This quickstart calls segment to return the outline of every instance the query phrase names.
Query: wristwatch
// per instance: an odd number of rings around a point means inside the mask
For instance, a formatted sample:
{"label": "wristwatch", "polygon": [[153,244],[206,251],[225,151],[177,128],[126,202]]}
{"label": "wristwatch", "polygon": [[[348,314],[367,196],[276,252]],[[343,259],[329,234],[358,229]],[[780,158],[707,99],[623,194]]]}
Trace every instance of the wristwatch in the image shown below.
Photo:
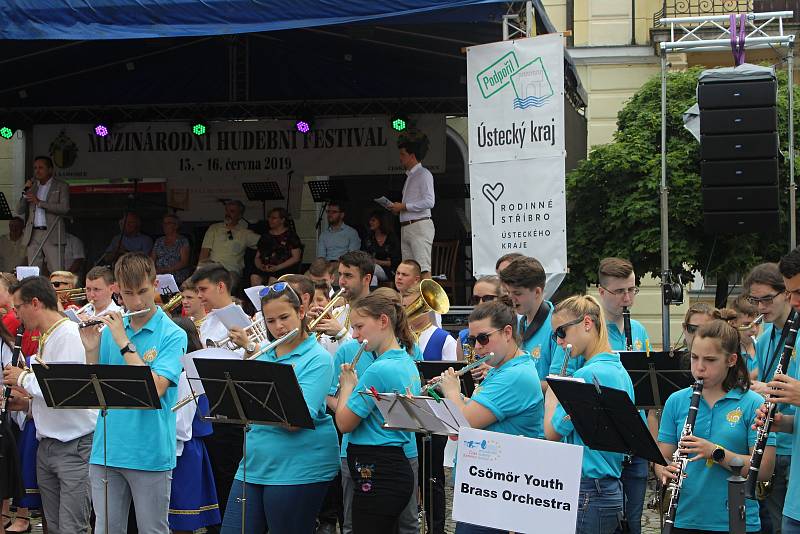
{"label": "wristwatch", "polygon": [[255,342],[251,342],[245,347],[245,351],[248,353],[252,353],[256,351],[257,345]]}
{"label": "wristwatch", "polygon": [[120,355],[124,357],[126,353],[132,352],[130,353],[135,353],[137,350],[135,346],[132,342],[128,342],[127,344],[120,349]]}
{"label": "wristwatch", "polygon": [[715,448],[712,454],[712,458],[714,462],[719,463],[723,461],[726,455],[725,449],[719,445],[715,445]]}

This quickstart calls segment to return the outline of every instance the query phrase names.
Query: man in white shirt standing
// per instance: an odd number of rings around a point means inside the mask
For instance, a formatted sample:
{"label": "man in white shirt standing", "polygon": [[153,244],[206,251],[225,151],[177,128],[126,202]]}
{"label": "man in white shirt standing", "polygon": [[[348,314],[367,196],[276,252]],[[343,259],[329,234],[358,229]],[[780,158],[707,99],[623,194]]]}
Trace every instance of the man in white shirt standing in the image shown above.
{"label": "man in white shirt standing", "polygon": [[423,278],[431,278],[431,252],[435,229],[431,216],[431,211],[435,203],[433,176],[421,163],[428,151],[429,142],[426,136],[401,138],[398,142],[400,163],[406,171],[407,178],[404,185],[402,201],[393,203],[387,208],[400,217],[401,231],[401,250],[403,259],[414,259],[420,264]]}
{"label": "man in white shirt standing", "polygon": [[[37,429],[39,444],[37,455],[37,479],[48,531],[52,534],[89,533],[90,501],[89,460],[97,415],[96,410],[78,409],[53,409],[46,405],[41,388],[33,372],[15,367],[9,367],[3,371],[4,384],[20,386],[32,398],[30,407]],[[11,289],[14,305],[19,318],[28,330],[38,330],[42,332],[39,344],[38,357],[46,363],[61,362],[86,363],[86,356],[77,325],[58,312],[58,301],[55,291],[46,277],[26,277]],[[12,410],[26,410],[28,401],[16,396]]]}

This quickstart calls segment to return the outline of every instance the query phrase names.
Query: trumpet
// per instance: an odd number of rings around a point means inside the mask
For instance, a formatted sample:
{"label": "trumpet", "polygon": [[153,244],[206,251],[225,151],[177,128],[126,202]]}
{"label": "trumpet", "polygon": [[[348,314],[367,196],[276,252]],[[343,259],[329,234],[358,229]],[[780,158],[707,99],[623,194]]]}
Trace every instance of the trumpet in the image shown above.
{"label": "trumpet", "polygon": [[182,293],[174,293],[169,299],[166,303],[161,305],[162,309],[165,313],[169,314],[173,311],[179,306],[181,305],[183,296]]}
{"label": "trumpet", "polygon": [[327,314],[331,313],[334,318],[339,317],[332,310],[336,307],[338,302],[340,299],[344,300],[343,294],[346,289],[341,288],[331,299],[326,305],[317,317],[310,321],[307,326],[307,330],[310,332],[314,330],[318,324]]}
{"label": "trumpet", "polygon": [[764,314],[761,314],[754,319],[754,320],[749,323],[736,327],[738,331],[745,331],[749,329],[762,323],[764,318]]}
{"label": "trumpet", "polygon": [[[465,366],[456,372],[456,376],[460,377],[474,369],[494,357],[494,353],[491,352],[469,364]],[[441,377],[431,380],[426,386],[426,393],[432,397],[431,392],[438,394],[442,393],[440,383]]]}
{"label": "trumpet", "polygon": [[85,288],[75,288],[73,289],[63,289],[55,290],[58,298],[62,303],[76,301],[82,301],[87,300]]}
{"label": "trumpet", "polygon": [[566,344],[564,352],[564,361],[561,369],[560,376],[567,376],[567,370],[571,356],[572,346],[571,344]]}
{"label": "trumpet", "polygon": [[89,301],[87,304],[75,311],[76,315],[79,315],[83,313],[86,313],[87,311],[91,306],[94,311],[93,305],[94,303],[93,301]]}
{"label": "trumpet", "polygon": [[[103,324],[101,320],[95,318],[91,318],[78,324],[78,328],[84,328],[101,324]],[[141,315],[150,312],[150,308],[146,308],[141,310],[136,311],[122,314],[122,318],[126,318]]]}
{"label": "trumpet", "polygon": [[[261,343],[268,340],[268,333],[263,319],[256,319],[249,325],[244,328],[245,333],[247,336],[250,343],[260,344]],[[228,336],[218,341],[209,340],[208,347],[225,348],[234,351],[240,347],[232,341],[230,336]]]}

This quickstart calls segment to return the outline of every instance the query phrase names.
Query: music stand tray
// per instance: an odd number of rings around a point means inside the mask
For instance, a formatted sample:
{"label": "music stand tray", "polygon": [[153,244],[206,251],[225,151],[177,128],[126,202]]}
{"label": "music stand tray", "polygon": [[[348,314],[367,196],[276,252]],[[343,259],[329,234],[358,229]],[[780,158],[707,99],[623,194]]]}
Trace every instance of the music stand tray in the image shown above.
{"label": "music stand tray", "polygon": [[621,453],[641,457],[664,466],[668,465],[636,408],[627,393],[621,390],[568,378],[548,377],[546,380],[563,407],[570,417],[576,431],[587,446],[596,450]]}
{"label": "music stand tray", "polygon": [[[461,361],[423,361],[415,362],[420,372],[421,377],[425,379],[425,383],[439,376],[450,367],[457,371],[461,370],[468,363]],[[461,393],[467,397],[472,397],[476,385],[471,373],[465,373],[459,377],[461,382]]]}
{"label": "music stand tray", "polygon": [[243,483],[241,503],[242,507],[242,534],[246,534],[246,502],[247,436],[252,424],[280,426],[289,426],[311,429],[315,428],[292,365],[258,360],[240,360],[192,358],[199,376],[189,378],[190,382],[199,378],[209,400],[210,414],[206,419],[214,423],[242,424],[243,432]]}
{"label": "music stand tray", "polygon": [[318,180],[314,181],[309,181],[308,186],[312,196],[313,201],[318,203],[323,202],[325,203],[336,200],[343,200],[346,196],[342,185],[338,182],[327,180]]}
{"label": "music stand tray", "polygon": [[253,201],[260,201],[262,204],[262,209],[264,221],[266,222],[266,201],[283,200],[284,197],[277,182],[273,181],[266,181],[262,182],[248,182],[242,183],[242,187],[248,200]]}
{"label": "music stand tray", "polygon": [[666,400],[672,393],[690,386],[695,382],[689,369],[682,365],[684,352],[664,351],[622,351],[619,353],[621,362],[629,374],[633,383],[637,407],[645,409],[655,408],[659,409],[663,407]]}
{"label": "music stand tray", "polygon": [[14,215],[11,210],[8,204],[4,193],[0,192],[0,220],[10,220],[14,218]]}
{"label": "music stand tray", "polygon": [[46,404],[53,409],[100,409],[103,428],[103,451],[105,507],[105,531],[109,533],[108,516],[108,479],[106,415],[108,409],[137,409],[148,410],[162,408],[150,366],[113,365],[53,363],[46,365],[33,364],[32,369],[40,385]]}

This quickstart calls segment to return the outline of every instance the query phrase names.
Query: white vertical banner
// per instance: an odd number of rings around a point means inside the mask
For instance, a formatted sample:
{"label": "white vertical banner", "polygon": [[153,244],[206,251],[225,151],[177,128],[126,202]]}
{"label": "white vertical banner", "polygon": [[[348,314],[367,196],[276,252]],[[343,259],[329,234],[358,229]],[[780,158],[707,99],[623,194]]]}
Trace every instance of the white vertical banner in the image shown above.
{"label": "white vertical banner", "polygon": [[469,428],[460,428],[453,503],[453,520],[518,533],[544,532],[551,534],[574,534],[576,526],[583,448],[579,446]]}
{"label": "white vertical banner", "polygon": [[564,60],[563,37],[560,33],[470,47],[467,51],[469,147],[473,241],[473,275],[493,274],[497,258],[507,253],[516,252],[539,259],[548,274],[548,280],[567,271],[566,243],[565,151],[564,108]]}

